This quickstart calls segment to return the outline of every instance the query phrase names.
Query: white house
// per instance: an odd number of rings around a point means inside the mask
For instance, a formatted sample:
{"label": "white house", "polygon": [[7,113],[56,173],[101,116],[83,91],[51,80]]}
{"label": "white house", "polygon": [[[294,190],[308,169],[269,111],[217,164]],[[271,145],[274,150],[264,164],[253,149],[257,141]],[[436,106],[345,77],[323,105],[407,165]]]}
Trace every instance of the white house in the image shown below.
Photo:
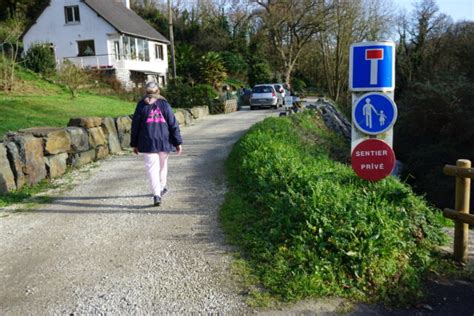
{"label": "white house", "polygon": [[46,43],[53,46],[56,59],[60,65],[66,59],[83,68],[101,69],[111,72],[128,88],[142,83],[149,80],[155,80],[161,85],[166,84],[168,68],[167,47],[169,41],[130,9],[130,0],[51,0],[36,21],[23,35],[23,41],[26,52],[33,43]]}

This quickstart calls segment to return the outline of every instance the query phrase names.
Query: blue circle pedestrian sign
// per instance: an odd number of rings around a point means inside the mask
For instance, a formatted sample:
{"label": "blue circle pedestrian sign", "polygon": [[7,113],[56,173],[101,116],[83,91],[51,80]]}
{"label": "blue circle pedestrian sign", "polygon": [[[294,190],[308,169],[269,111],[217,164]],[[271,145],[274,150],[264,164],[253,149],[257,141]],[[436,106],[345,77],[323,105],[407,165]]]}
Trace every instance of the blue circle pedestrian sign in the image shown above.
{"label": "blue circle pedestrian sign", "polygon": [[363,95],[358,99],[353,107],[352,119],[355,126],[363,133],[371,135],[375,135],[383,133],[389,130],[395,122],[397,118],[397,108],[395,102],[385,94],[377,92],[370,93],[367,93]]}

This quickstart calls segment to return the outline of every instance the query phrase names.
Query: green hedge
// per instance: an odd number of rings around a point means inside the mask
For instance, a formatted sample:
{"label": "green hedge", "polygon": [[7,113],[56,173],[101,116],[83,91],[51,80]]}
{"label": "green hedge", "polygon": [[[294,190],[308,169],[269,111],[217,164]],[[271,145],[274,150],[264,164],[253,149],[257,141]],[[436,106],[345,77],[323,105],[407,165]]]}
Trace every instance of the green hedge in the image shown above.
{"label": "green hedge", "polygon": [[161,93],[166,97],[171,106],[175,108],[189,108],[195,106],[208,106],[212,105],[213,100],[218,96],[217,92],[209,85],[203,84],[199,84],[192,86],[178,79],[170,82],[166,88],[162,89]]}
{"label": "green hedge", "polygon": [[56,62],[53,49],[52,50],[51,44],[41,43],[33,44],[26,53],[24,60],[26,68],[27,68],[37,73],[47,74],[51,74],[55,72],[56,66]]}
{"label": "green hedge", "polygon": [[235,146],[227,162],[227,170],[230,181],[230,190],[221,212],[221,221],[231,243],[239,245],[258,279],[265,288],[282,300],[292,300],[315,296],[340,296],[366,300],[381,300],[387,303],[400,303],[418,293],[423,274],[431,264],[433,247],[442,242],[444,236],[441,232],[441,216],[414,194],[408,186],[391,177],[376,183],[369,183],[358,178],[348,165],[336,162],[330,158],[350,149],[344,143],[326,130],[313,112],[284,118],[269,118],[254,126]]}

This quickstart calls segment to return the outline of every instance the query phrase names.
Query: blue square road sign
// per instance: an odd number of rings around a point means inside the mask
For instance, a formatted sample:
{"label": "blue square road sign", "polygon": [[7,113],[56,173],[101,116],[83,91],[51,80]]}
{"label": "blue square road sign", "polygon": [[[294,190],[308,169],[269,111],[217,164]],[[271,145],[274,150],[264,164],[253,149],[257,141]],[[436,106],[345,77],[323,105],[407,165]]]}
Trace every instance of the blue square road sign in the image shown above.
{"label": "blue square road sign", "polygon": [[389,41],[385,42],[365,42],[352,44],[350,48],[349,73],[349,90],[354,91],[393,91],[395,87],[395,43]]}

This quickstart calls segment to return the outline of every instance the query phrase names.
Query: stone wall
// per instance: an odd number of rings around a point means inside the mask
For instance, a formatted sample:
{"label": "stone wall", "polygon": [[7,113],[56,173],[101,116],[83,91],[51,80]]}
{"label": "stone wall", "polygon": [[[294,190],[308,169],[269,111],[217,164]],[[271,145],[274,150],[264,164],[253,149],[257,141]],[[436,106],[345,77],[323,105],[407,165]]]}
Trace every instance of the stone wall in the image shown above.
{"label": "stone wall", "polygon": [[[41,127],[24,129],[14,132],[9,132],[0,143],[0,194],[4,194],[21,188],[26,185],[33,185],[44,179],[50,179],[58,177],[64,174],[68,168],[76,168],[119,152],[129,147],[132,120],[130,115],[115,118],[107,117],[91,117],[71,118],[66,128]],[[209,107],[196,107],[189,109],[177,109],[176,117],[181,126],[190,125],[194,119],[199,119],[209,115]]]}
{"label": "stone wall", "polygon": [[224,102],[224,113],[226,114],[234,112],[236,112],[238,109],[237,99],[232,99]]}
{"label": "stone wall", "polygon": [[229,99],[231,100],[227,100],[222,103],[213,105],[211,108],[211,113],[214,114],[226,114],[238,111],[238,104],[237,99]]}

